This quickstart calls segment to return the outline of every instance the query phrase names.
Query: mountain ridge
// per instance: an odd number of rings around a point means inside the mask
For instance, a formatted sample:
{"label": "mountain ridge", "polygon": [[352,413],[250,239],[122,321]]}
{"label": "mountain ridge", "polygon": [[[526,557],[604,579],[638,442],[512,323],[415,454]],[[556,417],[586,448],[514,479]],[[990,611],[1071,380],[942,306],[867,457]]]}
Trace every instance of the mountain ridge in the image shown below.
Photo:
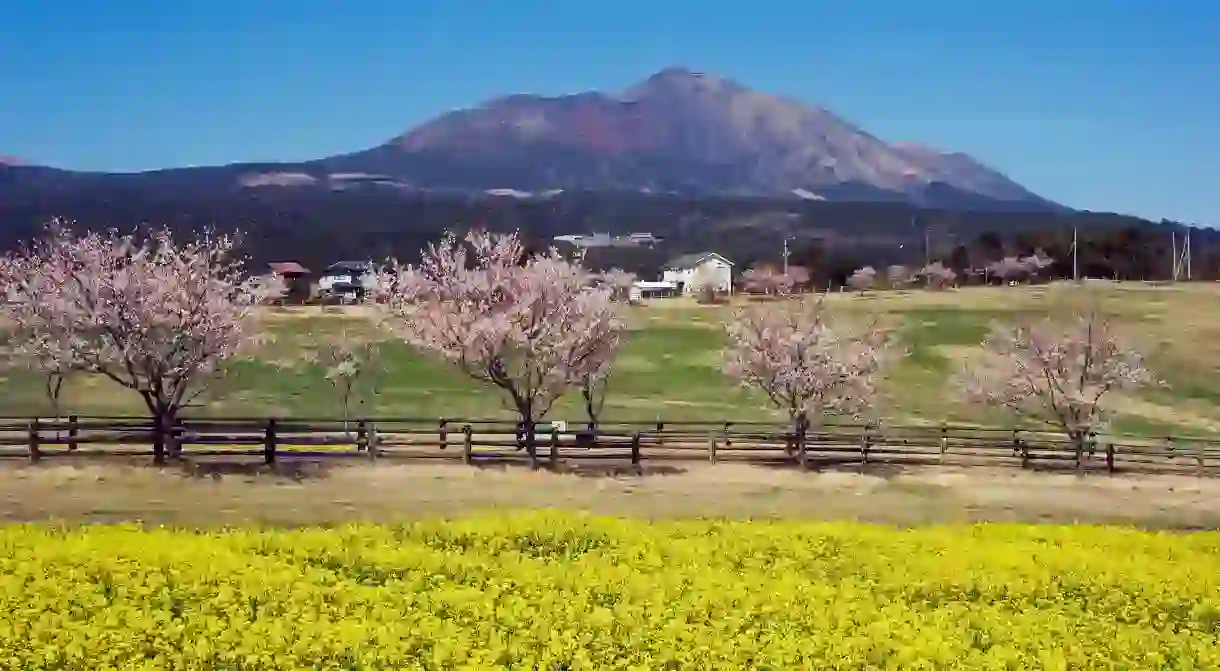
{"label": "mountain ridge", "polygon": [[[474,106],[440,114],[371,148],[300,162],[265,162],[157,170],[140,173],[86,173],[46,168],[5,178],[9,180],[51,180],[66,189],[76,180],[157,184],[161,188],[394,188],[413,191],[545,193],[565,190],[678,194],[692,196],[746,196],[904,202],[923,207],[1053,210],[1067,209],[1024,188],[1003,173],[966,154],[939,150],[914,142],[890,144],[822,106],[753,90],[733,80],[672,66],[618,92],[588,91],[556,96],[518,93],[491,98]],[[36,167],[0,161],[8,174]]]}

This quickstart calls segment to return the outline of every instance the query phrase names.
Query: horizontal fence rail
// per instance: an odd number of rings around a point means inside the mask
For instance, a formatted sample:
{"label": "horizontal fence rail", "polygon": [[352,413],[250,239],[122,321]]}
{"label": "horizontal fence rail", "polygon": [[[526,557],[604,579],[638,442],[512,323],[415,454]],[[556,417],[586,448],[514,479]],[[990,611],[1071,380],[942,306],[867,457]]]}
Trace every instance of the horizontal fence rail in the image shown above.
{"label": "horizontal fence rail", "polygon": [[0,458],[36,461],[67,457],[153,456],[156,461],[168,459],[209,460],[241,459],[273,465],[282,460],[380,459],[458,461],[468,464],[524,463],[534,468],[603,464],[641,469],[648,463],[704,461],[711,464],[730,462],[814,468],[847,464],[972,465],[1091,472],[1173,473],[1220,476],[1220,438],[1097,434],[1077,446],[1060,433],[1042,430],[950,425],[867,425],[824,423],[800,432],[780,422],[746,421],[605,422],[595,426],[582,422],[538,422],[532,441],[519,421],[497,419],[454,419],[384,418],[351,420],[288,418],[184,418],[170,431],[158,431],[153,421],[144,418],[71,416],[66,418],[0,418]]}

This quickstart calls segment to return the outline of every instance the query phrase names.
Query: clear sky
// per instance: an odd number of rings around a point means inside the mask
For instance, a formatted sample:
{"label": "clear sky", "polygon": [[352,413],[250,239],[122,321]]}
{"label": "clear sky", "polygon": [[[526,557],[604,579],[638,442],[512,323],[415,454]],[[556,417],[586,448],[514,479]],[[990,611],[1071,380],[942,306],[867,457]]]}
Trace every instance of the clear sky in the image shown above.
{"label": "clear sky", "polygon": [[202,0],[3,0],[0,12],[0,153],[65,168],[123,171],[251,160],[305,160],[375,145],[439,113],[514,91],[554,94],[590,89],[619,90],[666,66],[681,65],[734,79],[751,87],[824,105],[888,141],[917,141],[973,155],[1044,196],[1077,207],[1220,225],[1220,2],[1174,0],[949,0],[767,1],[616,0],[612,2],[453,0]]}

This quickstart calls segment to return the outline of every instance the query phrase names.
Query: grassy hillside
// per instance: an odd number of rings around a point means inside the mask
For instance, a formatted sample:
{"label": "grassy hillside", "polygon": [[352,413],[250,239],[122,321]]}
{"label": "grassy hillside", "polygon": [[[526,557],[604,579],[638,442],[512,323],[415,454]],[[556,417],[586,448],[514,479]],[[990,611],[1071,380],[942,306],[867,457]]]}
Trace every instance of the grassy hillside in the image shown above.
{"label": "grassy hillside", "polygon": [[[879,415],[888,421],[1006,422],[956,401],[945,379],[957,361],[971,355],[993,321],[1069,311],[1096,300],[1124,333],[1139,341],[1170,388],[1135,396],[1113,398],[1119,431],[1204,434],[1220,432],[1220,374],[1220,288],[1207,284],[1164,286],[1099,283],[1082,289],[1070,284],[1007,288],[972,288],[940,293],[917,291],[830,295],[827,302],[846,319],[878,319],[898,329],[909,356],[886,373]],[[685,299],[668,299],[630,308],[631,333],[617,364],[605,415],[611,419],[760,419],[779,416],[760,397],[739,388],[721,373],[722,325],[745,300],[726,306],[700,306]],[[275,338],[260,351],[258,361],[237,363],[228,379],[212,387],[196,413],[251,416],[282,415],[335,417],[340,413],[339,396],[325,379],[323,367],[300,362],[302,350],[315,346],[319,339],[345,330],[351,334],[372,328],[366,308],[303,308],[267,310],[263,323]],[[361,393],[356,414],[407,417],[470,417],[508,414],[499,396],[454,372],[448,365],[414,352],[400,342],[386,341],[381,349],[379,373]],[[64,394],[66,408],[78,414],[137,414],[143,411],[135,395],[99,378],[70,380]],[[0,384],[0,413],[19,416],[47,412],[40,379],[20,370],[9,370]],[[575,419],[583,418],[577,398],[563,401],[551,415]]]}

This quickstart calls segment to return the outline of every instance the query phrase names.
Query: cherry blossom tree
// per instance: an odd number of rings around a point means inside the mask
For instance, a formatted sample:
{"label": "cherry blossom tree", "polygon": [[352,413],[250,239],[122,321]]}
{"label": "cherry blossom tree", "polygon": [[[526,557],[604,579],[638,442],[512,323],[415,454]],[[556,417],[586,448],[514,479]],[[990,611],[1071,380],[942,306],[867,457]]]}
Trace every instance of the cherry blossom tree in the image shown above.
{"label": "cherry blossom tree", "polygon": [[955,386],[966,400],[1010,412],[1018,416],[1049,423],[1063,431],[1075,447],[1079,463],[1088,435],[1103,426],[1106,416],[1104,401],[1108,394],[1161,384],[1145,366],[1144,355],[1119,337],[1108,322],[1093,311],[1076,316],[1066,323],[1049,317],[1033,324],[1012,326],[995,325],[984,342],[982,354],[977,362],[961,365],[954,379]]}
{"label": "cherry blossom tree", "polygon": [[1026,265],[1017,257],[1010,256],[989,264],[986,269],[988,274],[992,276],[997,277],[1005,283],[1018,280],[1024,276],[1028,271]]}
{"label": "cherry blossom tree", "polygon": [[794,266],[789,266],[786,276],[788,284],[785,293],[790,293],[804,291],[811,281],[811,277],[809,269],[804,266]]}
{"label": "cherry blossom tree", "polygon": [[[59,347],[56,343],[70,342],[72,334],[63,330],[67,324],[62,319],[40,324],[36,330],[29,325],[14,322],[7,325],[8,354],[15,365],[24,367],[41,378],[44,393],[56,423],[62,419],[62,393],[65,383],[83,369],[83,363],[71,349]],[[31,275],[40,271],[36,258],[10,254],[0,259],[0,281],[10,302],[19,297],[21,288]]]}
{"label": "cherry blossom tree", "polygon": [[939,262],[934,262],[922,268],[919,272],[919,276],[924,278],[928,288],[939,290],[945,289],[953,285],[956,280],[957,276],[956,272]]}
{"label": "cherry blossom tree", "polygon": [[636,274],[617,268],[612,268],[601,275],[600,280],[612,290],[612,298],[617,301],[626,301],[630,299],[632,289],[637,278]]}
{"label": "cherry blossom tree", "polygon": [[906,266],[897,264],[888,267],[887,272],[887,278],[891,287],[897,288],[911,283],[912,273]]}
{"label": "cherry blossom tree", "polygon": [[625,324],[608,286],[595,286],[589,273],[561,256],[554,248],[521,261],[522,245],[518,235],[473,232],[460,239],[450,232],[440,243],[428,246],[418,267],[390,266],[395,279],[387,304],[387,325],[408,344],[448,359],[468,376],[500,389],[524,426],[525,444],[534,460],[534,426],[560,397],[605,369],[619,347]]}
{"label": "cherry blossom tree", "polygon": [[604,361],[602,366],[596,369],[587,371],[582,375],[579,385],[584,408],[590,424],[595,427],[600,421],[606,398],[613,365],[613,359],[609,358]]}
{"label": "cherry blossom tree", "polygon": [[[242,260],[233,257],[235,238],[208,232],[187,243],[176,242],[167,230],[154,231],[142,239],[112,231],[75,234],[61,221],[50,224],[46,236],[12,255],[4,265],[4,278],[13,299],[3,307],[5,321],[13,325],[16,347],[31,358],[47,364],[99,375],[138,393],[156,423],[155,461],[164,462],[166,444],[181,410],[205,387],[206,380],[247,343],[255,317],[254,308],[264,295],[245,273]],[[170,442],[169,453],[176,456],[179,448]]]}
{"label": "cherry blossom tree", "polygon": [[745,387],[761,390],[775,406],[785,411],[801,433],[808,428],[811,419],[817,420],[827,415],[860,416],[873,406],[876,396],[875,376],[893,351],[890,334],[874,325],[864,329],[852,329],[835,321],[820,297],[814,300],[788,302],[781,305],[758,305],[738,311],[734,320],[726,325],[729,344],[725,351],[725,372]]}
{"label": "cherry blossom tree", "polygon": [[1039,278],[1042,272],[1054,264],[1054,260],[1045,255],[1041,250],[1037,250],[1032,254],[1018,260],[1023,268],[1023,274],[1027,276],[1032,280]]}
{"label": "cherry blossom tree", "polygon": [[323,368],[325,378],[339,394],[342,407],[344,433],[350,435],[351,403],[365,382],[371,383],[377,370],[376,362],[379,346],[379,340],[371,335],[351,334],[344,329],[334,336],[324,339],[317,347],[305,350],[304,359]]}
{"label": "cherry blossom tree", "polygon": [[848,278],[847,283],[852,289],[862,293],[867,291],[875,285],[877,272],[872,266],[865,266],[854,271],[852,275]]}
{"label": "cherry blossom tree", "polygon": [[770,266],[761,266],[748,269],[742,275],[742,280],[745,290],[750,293],[771,296],[785,296],[791,294],[794,288],[808,283],[809,277],[807,268],[794,266],[789,268],[787,273],[781,272]]}

